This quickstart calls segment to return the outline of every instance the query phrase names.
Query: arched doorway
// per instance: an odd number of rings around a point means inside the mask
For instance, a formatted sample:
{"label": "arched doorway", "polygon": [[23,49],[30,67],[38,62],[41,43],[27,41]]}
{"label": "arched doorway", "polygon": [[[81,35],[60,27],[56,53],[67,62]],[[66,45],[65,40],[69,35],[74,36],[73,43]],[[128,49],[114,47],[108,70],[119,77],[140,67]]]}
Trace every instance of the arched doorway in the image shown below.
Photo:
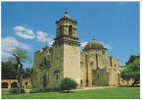
{"label": "arched doorway", "polygon": [[8,83],[6,82],[2,82],[2,88],[8,88]]}
{"label": "arched doorway", "polygon": [[17,82],[13,82],[11,85],[11,88],[16,88],[17,86]]}
{"label": "arched doorway", "polygon": [[28,82],[25,82],[25,87],[28,88]]}

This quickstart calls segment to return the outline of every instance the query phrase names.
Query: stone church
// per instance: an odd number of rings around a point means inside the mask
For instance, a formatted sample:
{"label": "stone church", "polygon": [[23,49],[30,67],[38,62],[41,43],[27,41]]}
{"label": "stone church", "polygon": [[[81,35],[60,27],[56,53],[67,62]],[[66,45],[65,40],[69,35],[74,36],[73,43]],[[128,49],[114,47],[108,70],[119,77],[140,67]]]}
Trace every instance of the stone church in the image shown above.
{"label": "stone church", "polygon": [[120,66],[120,60],[119,58],[115,58],[107,55],[107,50],[101,42],[95,40],[89,41],[82,51],[81,49],[80,51],[80,44],[79,39],[77,35],[77,21],[73,20],[72,19],[68,14],[68,12],[65,12],[64,16],[56,22],[56,36],[55,41],[51,47],[47,46],[44,48],[34,53],[34,64],[32,76],[32,83],[33,87],[40,88],[55,88],[59,87],[59,85],[62,79],[66,77],[71,78],[77,82],[78,83],[78,87],[107,86],[118,86],[120,83],[120,70],[119,72]]}

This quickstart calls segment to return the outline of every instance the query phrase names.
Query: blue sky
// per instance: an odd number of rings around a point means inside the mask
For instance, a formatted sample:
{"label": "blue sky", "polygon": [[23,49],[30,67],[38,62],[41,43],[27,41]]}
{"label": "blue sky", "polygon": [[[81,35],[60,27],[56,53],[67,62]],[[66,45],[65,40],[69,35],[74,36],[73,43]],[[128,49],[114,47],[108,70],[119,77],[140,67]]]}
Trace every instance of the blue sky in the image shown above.
{"label": "blue sky", "polygon": [[[68,9],[69,14],[73,19],[78,21],[77,30],[79,41],[83,44],[92,40],[94,38],[99,41],[103,43],[108,49],[108,55],[120,58],[120,65],[124,65],[125,63],[132,54],[139,54],[140,47],[140,27],[139,2],[2,2],[2,60],[6,60],[6,57],[10,56],[11,52],[14,48],[19,47],[26,50],[33,59],[34,52],[42,48],[47,44],[50,45],[55,37],[56,35],[56,26],[55,22],[64,15],[65,9]],[[24,67],[31,67],[33,64],[26,63]]]}

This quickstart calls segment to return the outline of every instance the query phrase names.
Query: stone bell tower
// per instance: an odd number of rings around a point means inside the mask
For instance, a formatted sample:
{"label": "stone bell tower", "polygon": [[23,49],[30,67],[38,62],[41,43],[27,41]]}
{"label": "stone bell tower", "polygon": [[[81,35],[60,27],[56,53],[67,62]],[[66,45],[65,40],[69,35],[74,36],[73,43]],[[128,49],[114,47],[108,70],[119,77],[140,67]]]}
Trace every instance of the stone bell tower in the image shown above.
{"label": "stone bell tower", "polygon": [[66,11],[63,17],[57,21],[56,22],[56,36],[55,40],[54,47],[58,48],[58,52],[60,55],[60,59],[59,57],[60,62],[60,66],[62,70],[62,76],[65,78],[66,77],[74,79],[79,85],[80,83],[81,78],[80,65],[80,43],[78,42],[77,31],[76,24],[77,26],[77,21],[71,19],[71,17],[69,16],[67,11]]}

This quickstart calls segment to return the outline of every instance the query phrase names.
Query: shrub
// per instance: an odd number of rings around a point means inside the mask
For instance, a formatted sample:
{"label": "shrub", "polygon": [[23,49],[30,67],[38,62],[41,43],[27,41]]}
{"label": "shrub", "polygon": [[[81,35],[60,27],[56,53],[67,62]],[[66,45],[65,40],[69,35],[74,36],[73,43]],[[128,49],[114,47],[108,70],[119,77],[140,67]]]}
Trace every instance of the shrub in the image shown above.
{"label": "shrub", "polygon": [[[11,88],[9,91],[10,94],[17,94],[18,92],[18,88]],[[25,93],[24,89],[22,87],[21,93]]]}
{"label": "shrub", "polygon": [[61,81],[60,88],[60,89],[64,91],[65,90],[68,92],[70,92],[71,89],[75,89],[77,86],[77,85],[76,81],[73,80],[69,78],[65,78]]}

